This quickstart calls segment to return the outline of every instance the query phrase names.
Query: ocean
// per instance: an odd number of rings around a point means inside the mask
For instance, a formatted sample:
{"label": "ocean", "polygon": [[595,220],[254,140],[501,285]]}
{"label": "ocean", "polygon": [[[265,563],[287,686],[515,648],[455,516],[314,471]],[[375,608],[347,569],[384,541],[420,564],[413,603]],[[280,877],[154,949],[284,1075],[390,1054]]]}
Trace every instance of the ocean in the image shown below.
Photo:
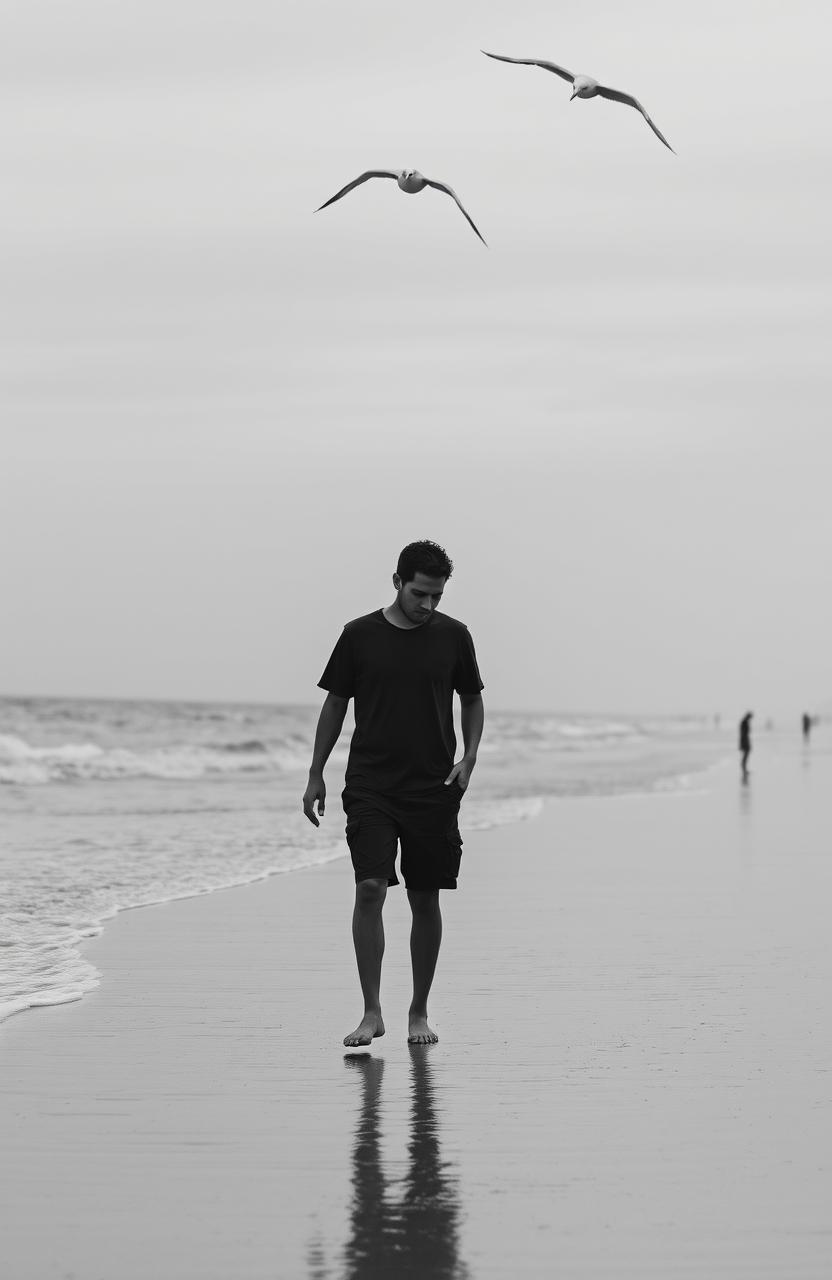
{"label": "ocean", "polygon": [[[327,767],[327,812],[320,829],[314,829],[300,810],[319,708],[311,706],[44,698],[0,698],[0,1021],[27,1008],[76,1000],[97,986],[99,974],[78,948],[118,911],[212,891],[347,856],[340,799],[351,725],[350,719]],[[547,797],[688,789],[702,771],[734,750],[734,725],[721,730],[712,720],[693,717],[635,717],[487,711],[486,733],[460,822],[463,832],[532,818]]]}

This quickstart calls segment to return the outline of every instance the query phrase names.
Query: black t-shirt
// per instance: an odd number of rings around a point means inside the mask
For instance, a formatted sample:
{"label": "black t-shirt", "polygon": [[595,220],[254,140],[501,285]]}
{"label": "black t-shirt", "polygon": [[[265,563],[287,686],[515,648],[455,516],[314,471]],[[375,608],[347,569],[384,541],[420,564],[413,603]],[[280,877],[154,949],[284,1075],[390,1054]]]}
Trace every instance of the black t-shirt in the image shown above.
{"label": "black t-shirt", "polygon": [[354,697],[355,725],[346,774],[346,784],[382,794],[419,793],[440,787],[454,763],[456,741],[453,724],[453,693],[476,694],[483,689],[472,639],[465,625],[440,612],[420,626],[405,630],[389,623],[380,609],[346,624],[319,682],[319,687],[343,698]]}

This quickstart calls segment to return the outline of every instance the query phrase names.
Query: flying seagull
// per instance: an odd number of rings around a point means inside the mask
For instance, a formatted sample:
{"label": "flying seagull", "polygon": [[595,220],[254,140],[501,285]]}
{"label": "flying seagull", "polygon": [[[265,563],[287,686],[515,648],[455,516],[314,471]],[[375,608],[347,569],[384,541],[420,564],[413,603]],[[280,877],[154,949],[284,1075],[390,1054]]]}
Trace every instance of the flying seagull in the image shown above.
{"label": "flying seagull", "polygon": [[453,199],[473,230],[484,244],[486,244],[483,237],[451,187],[441,182],[429,179],[413,168],[399,170],[373,170],[367,171],[344,187],[322,205],[316,212],[325,208],[341,198],[361,184],[372,178],[384,178],[395,179],[401,191],[412,194],[420,192],[427,186],[446,193]]}
{"label": "flying seagull", "polygon": [[628,105],[639,111],[660,141],[672,151],[674,150],[652,120],[640,102],[633,95],[602,85],[591,77],[581,74],[574,74],[553,62],[537,59],[513,58],[482,51],[486,56],[509,63],[537,66],[553,73],[574,85],[570,101],[576,97],[587,99],[598,96]]}

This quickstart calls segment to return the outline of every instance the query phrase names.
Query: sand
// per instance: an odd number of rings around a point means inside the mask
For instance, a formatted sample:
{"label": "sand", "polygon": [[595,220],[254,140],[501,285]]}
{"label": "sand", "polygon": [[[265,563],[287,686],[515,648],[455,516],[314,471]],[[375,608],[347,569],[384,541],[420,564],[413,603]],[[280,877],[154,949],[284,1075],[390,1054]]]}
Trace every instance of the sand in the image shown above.
{"label": "sand", "polygon": [[3,1280],[133,1280],[424,1276],[429,1277],[828,1277],[832,1270],[832,942],[831,755],[776,754],[757,748],[750,785],[741,789],[734,764],[704,774],[683,794],[552,801],[535,821],[466,836],[460,892],[443,896],[446,931],[431,1011],[441,1044],[417,1051],[404,1043],[408,993],[407,908],[401,889],[388,898],[384,998],[388,1034],[368,1052],[348,1055],[340,1041],[360,1017],[349,934],[352,887],[348,860],[175,904],[121,913],[86,950],[103,975],[100,989],[77,1004],[28,1012],[0,1026],[0,1202]]}

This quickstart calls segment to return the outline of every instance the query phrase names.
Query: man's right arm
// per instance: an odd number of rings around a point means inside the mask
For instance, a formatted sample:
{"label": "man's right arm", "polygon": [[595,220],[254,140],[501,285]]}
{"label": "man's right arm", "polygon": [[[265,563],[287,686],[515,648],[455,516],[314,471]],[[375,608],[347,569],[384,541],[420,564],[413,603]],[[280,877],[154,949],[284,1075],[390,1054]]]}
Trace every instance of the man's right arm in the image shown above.
{"label": "man's right arm", "polygon": [[[316,732],[308,783],[303,798],[303,810],[306,816],[315,826],[319,826],[319,817],[324,816],[326,792],[323,776],[324,767],[340,735],[348,706],[349,699],[328,692],[320,713]],[[317,815],[313,812],[317,801]]]}

